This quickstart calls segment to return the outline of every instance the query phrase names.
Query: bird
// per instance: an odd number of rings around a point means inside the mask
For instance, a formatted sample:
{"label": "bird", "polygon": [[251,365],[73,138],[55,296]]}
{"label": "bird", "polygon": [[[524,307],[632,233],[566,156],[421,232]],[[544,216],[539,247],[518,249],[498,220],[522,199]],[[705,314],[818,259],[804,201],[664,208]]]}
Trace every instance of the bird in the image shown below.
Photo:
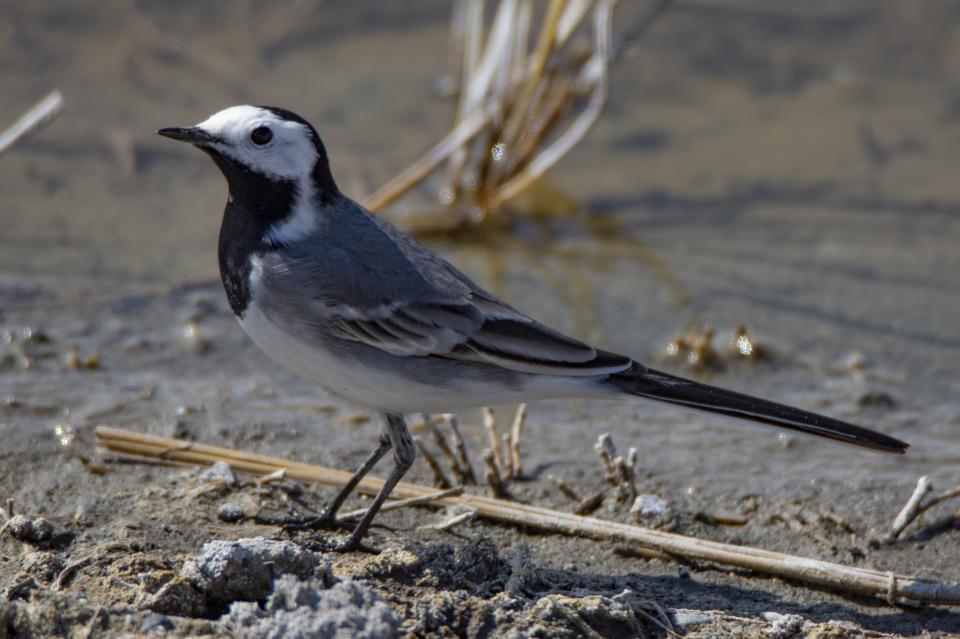
{"label": "bird", "polygon": [[[348,528],[348,539],[332,543],[336,551],[375,550],[363,541],[380,507],[415,460],[417,450],[404,415],[561,397],[612,398],[642,397],[775,426],[884,452],[905,453],[909,444],[892,437],[829,417],[655,370],[628,356],[597,348],[537,321],[482,288],[453,265],[340,191],[331,172],[328,154],[314,126],[285,108],[242,105],[225,108],[192,127],[159,128],[158,135],[191,144],[210,156],[227,180],[228,194],[218,240],[219,270],[229,306],[252,341],[275,360],[346,400],[381,414],[382,429],[377,446],[318,517],[290,522],[294,526],[316,529]],[[363,518],[355,526],[338,523],[337,512],[364,475],[391,449],[395,465]]]}

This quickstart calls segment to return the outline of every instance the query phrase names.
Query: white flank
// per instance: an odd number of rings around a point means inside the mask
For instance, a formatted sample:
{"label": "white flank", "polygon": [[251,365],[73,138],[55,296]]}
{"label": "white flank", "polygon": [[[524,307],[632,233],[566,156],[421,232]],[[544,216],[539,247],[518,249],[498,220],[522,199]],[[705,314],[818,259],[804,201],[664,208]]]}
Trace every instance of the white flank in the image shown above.
{"label": "white flank", "polygon": [[[307,343],[298,339],[269,319],[257,303],[255,297],[240,320],[241,325],[250,338],[274,360],[320,385],[330,392],[354,403],[384,411],[407,414],[417,412],[448,412],[474,406],[516,403],[542,398],[580,396],[608,397],[616,394],[585,378],[550,376],[530,376],[525,385],[517,386],[494,380],[478,380],[468,375],[444,379],[441,384],[427,384],[404,375],[403,370],[414,358],[397,357],[395,362],[382,361],[377,365],[370,361],[336,354],[314,343]],[[255,264],[251,279],[257,277]]]}

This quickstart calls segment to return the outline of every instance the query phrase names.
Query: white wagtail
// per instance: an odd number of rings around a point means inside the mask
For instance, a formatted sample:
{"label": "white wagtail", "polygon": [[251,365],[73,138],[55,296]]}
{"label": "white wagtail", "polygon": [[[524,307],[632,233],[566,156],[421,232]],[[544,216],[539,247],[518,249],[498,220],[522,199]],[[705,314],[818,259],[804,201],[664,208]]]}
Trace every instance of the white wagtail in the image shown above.
{"label": "white wagtail", "polygon": [[455,267],[341,193],[331,173],[326,151],[315,129],[301,117],[282,108],[237,106],[220,111],[194,127],[160,129],[158,134],[192,144],[209,154],[228,180],[229,194],[219,236],[219,266],[229,305],[252,340],[275,359],[345,399],[382,412],[384,424],[378,447],[318,518],[309,521],[309,528],[337,526],[336,512],[363,476],[392,448],[396,464],[368,512],[339,549],[357,549],[381,505],[415,459],[416,448],[402,415],[410,413],[448,411],[470,406],[513,403],[542,398],[578,396],[608,398],[640,396],[787,428],[881,451],[903,453],[909,445],[894,438],[835,419],[652,370],[626,356],[598,349],[540,324],[484,290]]}

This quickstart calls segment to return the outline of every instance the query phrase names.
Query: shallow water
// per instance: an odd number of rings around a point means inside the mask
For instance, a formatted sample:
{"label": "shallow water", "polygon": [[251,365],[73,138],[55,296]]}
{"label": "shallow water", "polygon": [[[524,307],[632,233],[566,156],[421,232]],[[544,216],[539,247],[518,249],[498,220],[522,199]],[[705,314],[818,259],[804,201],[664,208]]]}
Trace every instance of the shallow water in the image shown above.
{"label": "shallow water", "polygon": [[[565,401],[532,406],[526,442],[530,464],[586,472],[596,464],[590,447],[600,431],[641,449],[641,465],[663,491],[811,493],[825,486],[909,488],[920,473],[947,487],[960,479],[960,382],[956,364],[960,351],[960,180],[960,99],[954,79],[960,67],[960,13],[951,2],[868,3],[685,2],[671,10],[615,69],[610,107],[586,140],[550,174],[549,186],[577,205],[575,215],[555,219],[519,214],[506,231],[430,243],[484,285],[563,330],[655,363],[665,343],[688,327],[709,325],[728,332],[741,323],[778,354],[771,363],[734,363],[709,380],[858,421],[909,441],[914,448],[902,459],[802,440],[648,403]],[[221,176],[204,156],[151,134],[158,127],[191,124],[228,103],[281,103],[315,122],[327,145],[341,188],[359,198],[398,171],[441,136],[451,107],[433,91],[445,65],[447,3],[351,3],[350,8],[291,3],[283,11],[265,4],[223,15],[211,5],[189,20],[174,4],[142,5],[119,1],[98,3],[6,3],[0,25],[2,56],[17,72],[0,78],[0,121],[7,122],[52,87],[63,90],[68,107],[51,126],[5,155],[0,164],[0,320],[10,336],[0,380],[0,429],[51,437],[58,423],[83,429],[97,423],[223,438],[231,443],[327,462],[360,456],[374,440],[375,424],[347,425],[354,410],[261,358],[230,317],[216,279],[215,239],[225,192]],[[70,370],[62,364],[70,348],[101,358],[98,370]],[[21,344],[23,326],[50,334],[50,345]],[[22,350],[36,354],[34,369],[23,370]],[[193,321],[206,346],[182,333]],[[867,363],[862,371],[847,366],[851,354]],[[894,401],[871,406],[869,398],[885,394]],[[479,450],[479,427],[470,436]]]}

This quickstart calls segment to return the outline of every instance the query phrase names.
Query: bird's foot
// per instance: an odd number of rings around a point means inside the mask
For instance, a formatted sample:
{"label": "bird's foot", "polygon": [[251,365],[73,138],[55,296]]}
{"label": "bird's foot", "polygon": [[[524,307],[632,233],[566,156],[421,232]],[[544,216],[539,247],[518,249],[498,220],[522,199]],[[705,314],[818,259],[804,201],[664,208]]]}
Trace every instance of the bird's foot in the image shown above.
{"label": "bird's foot", "polygon": [[372,554],[380,554],[380,549],[363,543],[363,534],[357,535],[357,523],[339,520],[326,509],[319,516],[306,518],[292,519],[286,519],[278,523],[282,526],[282,530],[288,533],[305,530],[341,530],[348,531],[352,534],[346,540],[332,541],[324,541],[322,545],[324,549],[330,552],[352,552],[357,551]]}
{"label": "bird's foot", "polygon": [[320,515],[313,517],[295,519],[291,518],[279,522],[284,532],[291,532],[303,530],[341,530],[352,531],[356,528],[356,524],[351,522],[339,520],[328,510],[325,509]]}

